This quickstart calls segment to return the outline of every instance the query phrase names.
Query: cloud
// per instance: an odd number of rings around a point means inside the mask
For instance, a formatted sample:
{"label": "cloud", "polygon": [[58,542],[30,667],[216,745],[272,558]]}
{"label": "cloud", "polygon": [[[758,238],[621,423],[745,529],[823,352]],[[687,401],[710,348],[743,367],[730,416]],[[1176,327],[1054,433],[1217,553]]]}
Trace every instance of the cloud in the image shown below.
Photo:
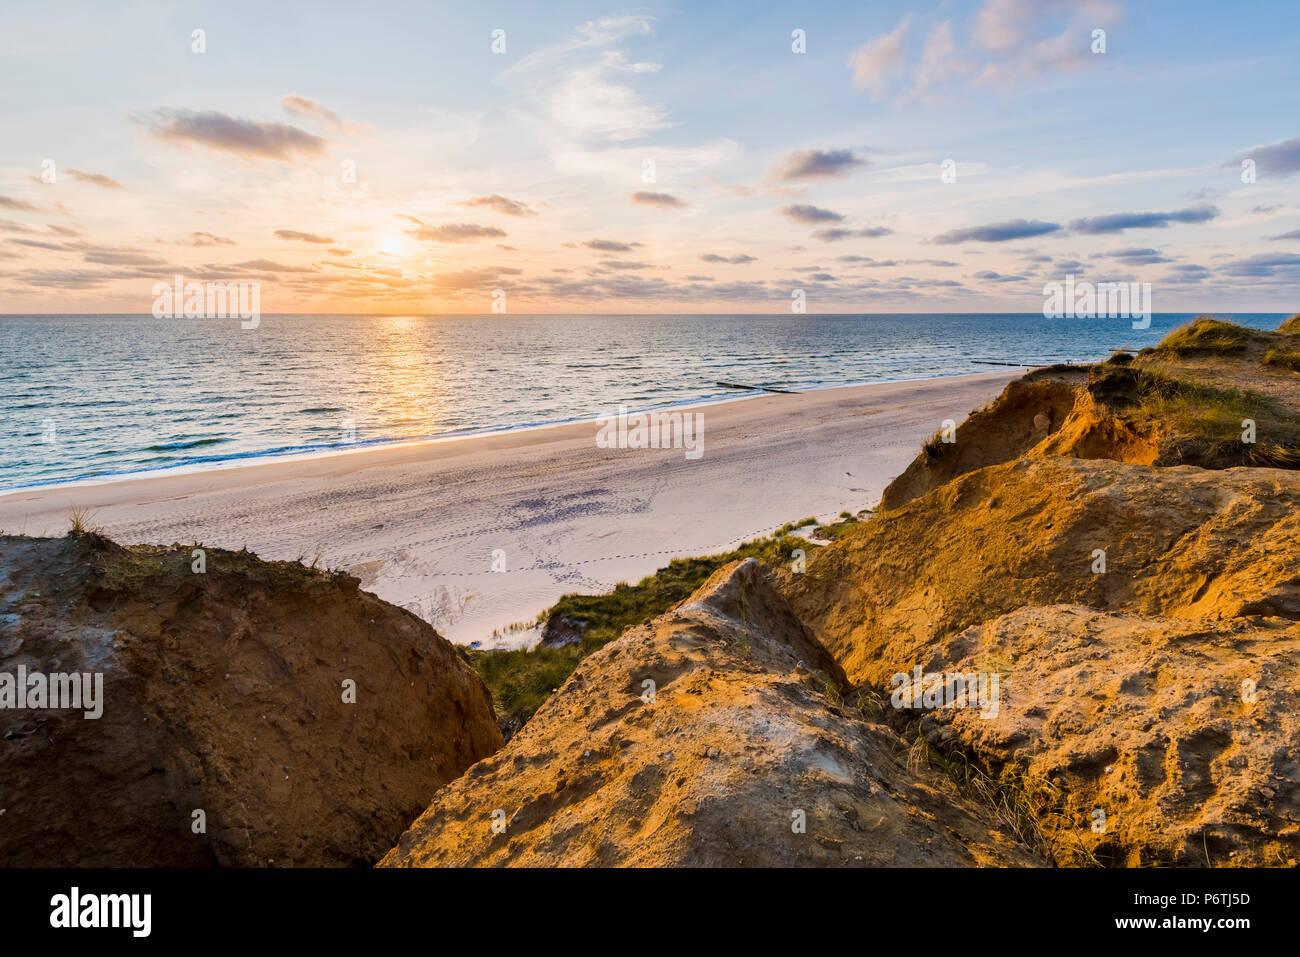
{"label": "cloud", "polygon": [[629,199],[635,204],[653,205],[663,207],[685,207],[687,203],[669,194],[659,192],[639,191],[629,195]]}
{"label": "cloud", "polygon": [[14,199],[8,196],[0,195],[0,209],[7,209],[21,211],[38,211],[38,207],[24,201]]}
{"label": "cloud", "polygon": [[1161,255],[1158,250],[1151,248],[1130,248],[1099,253],[1092,258],[1111,258],[1119,260],[1129,265],[1148,265],[1173,262],[1172,260]]}
{"label": "cloud", "polygon": [[1298,229],[1277,235],[1268,237],[1273,240],[1300,240],[1300,229]]}
{"label": "cloud", "polygon": [[584,49],[608,46],[632,36],[646,36],[652,34],[654,19],[650,16],[638,14],[627,14],[588,21],[578,26],[573,34],[562,43],[533,52],[523,57],[504,72],[503,76],[530,70],[542,65],[560,60],[572,53]]}
{"label": "cloud", "polygon": [[417,229],[404,231],[409,235],[417,239],[445,243],[459,243],[488,238],[506,237],[505,231],[495,227],[469,223],[454,223],[437,225],[427,224],[417,218],[401,214],[397,215],[416,224]]}
{"label": "cloud", "polygon": [[55,251],[66,251],[68,248],[66,244],[39,240],[15,239],[10,239],[10,243],[34,248],[38,248]]}
{"label": "cloud", "polygon": [[341,117],[336,113],[324,107],[316,100],[295,93],[291,93],[284,96],[281,101],[282,107],[288,112],[307,117],[335,129],[341,129],[343,125]]}
{"label": "cloud", "polygon": [[527,204],[501,196],[495,193],[488,196],[477,197],[454,204],[467,207],[476,207],[487,206],[502,214],[516,216],[537,215],[536,211],[529,209]]}
{"label": "cloud", "polygon": [[197,247],[227,245],[236,245],[236,241],[208,232],[196,231],[189,234],[189,240],[180,244]]}
{"label": "cloud", "polygon": [[987,0],[976,14],[972,31],[972,39],[976,45],[998,53],[1008,53],[1027,44],[1030,26],[1036,22],[1040,0]]}
{"label": "cloud", "polygon": [[602,260],[601,265],[606,268],[622,270],[637,270],[651,268],[651,264],[642,262],[619,260]]}
{"label": "cloud", "polygon": [[1202,223],[1218,217],[1220,210],[1216,207],[1206,205],[1165,212],[1118,213],[1074,220],[1068,225],[1071,230],[1087,234],[1098,234],[1113,233],[1136,228],[1166,228],[1172,223]]}
{"label": "cloud", "polygon": [[102,265],[116,265],[146,267],[161,267],[166,265],[166,260],[134,250],[98,250],[85,253],[83,257],[86,262]]}
{"label": "cloud", "polygon": [[1056,223],[1019,219],[982,226],[953,230],[932,239],[934,243],[946,245],[971,241],[982,242],[1001,242],[1038,236],[1060,231],[1062,227]]}
{"label": "cloud", "polygon": [[1224,166],[1240,166],[1242,160],[1251,158],[1255,161],[1258,172],[1285,176],[1300,171],[1300,136],[1291,139],[1271,144],[1259,146],[1243,152]]}
{"label": "cloud", "polygon": [[126,269],[93,271],[76,269],[26,270],[16,275],[17,280],[28,285],[43,288],[74,289],[90,289],[98,287],[109,281],[125,279],[157,279],[159,273],[174,272],[182,267],[170,267],[166,270],[144,271],[133,269]]}
{"label": "cloud", "polygon": [[703,261],[715,263],[744,264],[756,261],[755,257],[745,254],[738,254],[729,257],[713,253],[701,254],[699,258]]}
{"label": "cloud", "polygon": [[843,221],[845,217],[833,211],[807,204],[795,204],[778,209],[779,213],[795,221],[808,224],[835,221]]}
{"label": "cloud", "polygon": [[950,21],[943,21],[934,27],[926,41],[920,65],[916,71],[910,95],[914,97],[923,95],[954,77],[969,71],[968,65],[955,58],[956,49]]}
{"label": "cloud", "polygon": [[161,139],[186,145],[193,145],[250,158],[288,161],[296,157],[315,157],[323,154],[328,143],[325,139],[291,125],[274,122],[261,122],[233,117],[214,111],[179,110],[162,108],[145,120],[153,133]]}
{"label": "cloud", "polygon": [[1224,270],[1228,275],[1251,277],[1270,277],[1278,274],[1277,269],[1284,269],[1283,275],[1297,275],[1292,271],[1292,267],[1300,267],[1300,254],[1260,254],[1226,264]]}
{"label": "cloud", "polygon": [[653,63],[628,61],[621,52],[607,50],[594,65],[571,71],[546,97],[546,107],[552,119],[576,138],[601,137],[618,142],[642,138],[669,126],[665,109],[659,105],[647,102],[635,90],[610,79],[615,75],[641,75],[656,72],[660,67]]}
{"label": "cloud", "polygon": [[910,27],[910,17],[905,16],[891,33],[881,35],[861,45],[849,57],[848,64],[852,71],[854,84],[857,88],[867,90],[873,100],[882,99],[887,93],[895,76],[901,75],[903,68],[903,46]]}
{"label": "cloud", "polygon": [[[975,18],[972,36],[974,45],[992,54],[993,58],[976,78],[975,83],[1013,82],[1048,72],[1083,68],[1092,60],[1103,59],[1091,53],[1091,33],[1094,28],[1109,27],[1123,16],[1123,6],[1113,0],[986,0]],[[1056,34],[1048,33],[1054,26],[1060,29]]]}
{"label": "cloud", "polygon": [[224,271],[231,272],[236,271],[245,272],[280,273],[307,273],[315,271],[310,267],[301,267],[291,266],[264,259],[256,259],[232,264],[210,265],[204,267],[218,276]]}
{"label": "cloud", "polygon": [[493,268],[464,269],[454,272],[442,273],[433,278],[434,285],[441,289],[448,290],[470,289],[497,285],[503,276],[520,275],[522,270],[511,267],[497,267]]}
{"label": "cloud", "polygon": [[1180,264],[1171,267],[1171,275],[1166,277],[1163,282],[1185,283],[1189,284],[1202,282],[1212,276],[1212,271],[1206,267],[1195,264]]}
{"label": "cloud", "polygon": [[814,231],[813,237],[823,241],[832,242],[856,237],[865,238],[877,238],[892,234],[893,230],[886,227],[872,227],[860,229],[831,228]]}
{"label": "cloud", "polygon": [[352,254],[352,250],[343,248],[331,248],[326,251],[333,255],[341,257],[347,256]]}
{"label": "cloud", "polygon": [[[838,261],[864,266],[869,268],[890,267],[900,265],[897,260],[877,260],[871,257],[853,255],[837,256]],[[940,262],[929,260],[907,260],[902,264],[926,264]],[[948,265],[956,266],[956,263],[949,263]]]}
{"label": "cloud", "polygon": [[273,232],[275,237],[283,240],[296,241],[300,241],[313,244],[328,245],[335,242],[334,238],[323,237],[313,233],[286,229],[278,229]]}
{"label": "cloud", "polygon": [[1001,283],[1025,281],[1025,277],[1020,275],[1011,275],[1001,274],[995,271],[989,270],[984,270],[974,274],[973,278],[979,279],[985,281]]}
{"label": "cloud", "polygon": [[[1091,53],[1092,29],[1109,26],[1122,16],[1122,5],[1114,0],[986,0],[974,16],[967,45],[963,49],[955,35],[951,20],[938,21],[930,29],[918,59],[908,58],[911,17],[904,17],[892,32],[878,36],[856,49],[849,59],[855,87],[867,90],[874,101],[884,99],[894,88],[904,88],[897,102],[923,97],[961,77],[974,83],[1015,82],[1046,72],[1081,68],[1097,58]],[[912,75],[910,85],[903,82],[910,69]]]}
{"label": "cloud", "polygon": [[843,177],[862,167],[869,165],[869,161],[854,154],[851,150],[843,149],[826,151],[814,149],[803,149],[790,152],[774,165],[769,175],[773,179],[783,181]]}
{"label": "cloud", "polygon": [[641,245],[639,242],[627,243],[617,241],[598,239],[594,239],[581,244],[591,249],[606,252],[615,252],[619,253],[632,251],[636,247]]}
{"label": "cloud", "polygon": [[108,189],[125,190],[125,186],[109,176],[102,174],[87,173],[73,168],[68,168],[64,171],[76,181],[93,185]]}

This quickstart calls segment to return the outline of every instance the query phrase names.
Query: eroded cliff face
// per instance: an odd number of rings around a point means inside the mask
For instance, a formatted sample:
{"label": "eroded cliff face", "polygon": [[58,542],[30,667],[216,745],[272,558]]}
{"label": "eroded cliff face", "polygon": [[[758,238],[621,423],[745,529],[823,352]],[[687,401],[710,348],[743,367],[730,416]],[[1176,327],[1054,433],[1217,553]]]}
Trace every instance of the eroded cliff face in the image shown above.
{"label": "eroded cliff face", "polygon": [[[1014,785],[1034,807],[1056,862],[1066,864],[1296,864],[1300,857],[1300,687],[1300,473],[1287,468],[1224,467],[1257,453],[1240,438],[1242,404],[1259,411],[1265,460],[1291,462],[1300,400],[1300,376],[1262,365],[1261,354],[1281,337],[1200,322],[1138,360],[1146,371],[1124,364],[1035,374],[1009,386],[1001,399],[966,421],[947,451],[923,454],[886,494],[886,510],[812,556],[805,575],[784,574],[782,588],[796,613],[844,669],[851,684],[875,692],[895,727],[917,727],[941,753],[968,759]],[[915,709],[893,694],[911,688],[916,667],[926,676],[997,675],[1001,695],[996,715],[937,697]],[[1215,468],[1182,466],[1190,448]]]}
{"label": "eroded cliff face", "polygon": [[1232,619],[1259,616],[1296,620],[1300,605],[1300,473],[1276,469],[1205,470],[1190,467],[1156,468],[1099,460],[1029,457],[966,474],[906,505],[851,530],[835,543],[811,556],[806,575],[790,575],[786,592],[795,610],[841,664],[852,684],[887,682],[892,674],[926,660],[939,643],[958,632],[1023,607],[1072,603],[1103,610],[1176,618]]}
{"label": "eroded cliff face", "polygon": [[205,548],[203,572],[195,572],[194,548],[121,547],[89,532],[56,540],[0,536],[0,674],[102,674],[102,715],[87,720],[84,708],[0,708],[0,859],[10,866],[364,865],[377,861],[440,786],[502,744],[489,697],[479,678],[448,643],[417,617],[358,590],[358,580],[235,552]]}
{"label": "eroded cliff face", "polygon": [[[1300,328],[1293,317],[1275,331],[1254,330],[1203,318],[1170,335],[1160,346],[1088,367],[1058,366],[1037,370],[1009,383],[1000,396],[983,409],[977,410],[947,435],[937,434],[903,473],[884,490],[880,507],[891,511],[964,474],[1025,456],[1099,459],[1165,467],[1187,465],[1213,469],[1249,466],[1300,468],[1300,380],[1294,367],[1278,360],[1300,355]],[[1244,419],[1252,422],[1248,437]]]}
{"label": "eroded cliff face", "polygon": [[1029,865],[1043,861],[945,778],[924,768],[907,767],[908,748],[895,732],[837,703],[844,675],[769,584],[760,564],[751,559],[722,569],[679,608],[626,634],[588,658],[508,745],[443,789],[382,862],[383,866],[499,865],[516,866]]}

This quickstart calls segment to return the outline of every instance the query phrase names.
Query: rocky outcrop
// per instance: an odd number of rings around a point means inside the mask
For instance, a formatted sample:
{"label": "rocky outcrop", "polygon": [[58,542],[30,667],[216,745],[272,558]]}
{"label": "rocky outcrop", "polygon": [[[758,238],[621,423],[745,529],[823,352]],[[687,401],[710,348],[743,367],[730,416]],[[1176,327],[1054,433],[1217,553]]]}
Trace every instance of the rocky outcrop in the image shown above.
{"label": "rocky outcrop", "polygon": [[1275,616],[1179,619],[1103,612],[1077,605],[1024,608],[953,635],[930,650],[928,664],[936,671],[963,673],[1002,668],[998,714],[990,718],[969,707],[926,710],[921,726],[935,747],[956,747],[991,768],[1019,768],[1025,781],[1052,795],[1040,822],[1060,864],[1296,866],[1300,852],[1300,622]]}
{"label": "rocky outcrop", "polygon": [[947,636],[1025,606],[1075,603],[1102,610],[1181,618],[1300,617],[1300,473],[1273,469],[1206,470],[1189,467],[1161,469],[1099,460],[1030,457],[970,473],[899,509],[854,528],[839,541],[812,556],[806,574],[791,576],[787,592],[794,608],[843,667],[852,683],[885,681],[903,665],[923,664],[927,649]]}
{"label": "rocky outcrop", "polygon": [[[902,474],[884,490],[880,507],[894,509],[964,474],[1024,456],[1099,459],[1165,467],[1183,465],[1217,469],[1245,466],[1300,468],[1300,391],[1292,369],[1264,361],[1271,349],[1291,355],[1300,349],[1300,330],[1294,317],[1275,331],[1254,330],[1203,318],[1171,334],[1159,348],[1142,350],[1136,357],[1123,352],[1093,367],[1055,366],[1038,370],[1008,384],[1000,397],[947,433],[936,435]],[[1242,440],[1247,419],[1255,434]]]}
{"label": "rocky outcrop", "polygon": [[1074,410],[1078,390],[1086,381],[1086,372],[1078,369],[1059,368],[1031,373],[1008,384],[999,398],[983,409],[975,411],[950,433],[935,436],[903,473],[891,482],[882,495],[881,509],[894,509],[968,472],[1015,459],[1059,430]]}
{"label": "rocky outcrop", "polygon": [[991,813],[962,796],[948,779],[922,768],[907,769],[908,749],[895,733],[838,703],[844,675],[768,583],[759,564],[751,559],[721,569],[683,605],[591,654],[506,747],[442,790],[382,862],[383,866],[502,865],[808,866],[1034,864],[1041,859],[995,822]]}
{"label": "rocky outcrop", "polygon": [[489,695],[452,646],[416,617],[358,590],[358,579],[216,549],[120,547],[90,532],[59,539],[0,537],[0,705],[5,705],[4,675],[102,674],[102,715],[88,720],[85,708],[18,707],[12,699],[0,712],[0,859],[13,866],[365,865],[377,861],[440,786],[501,745]]}
{"label": "rocky outcrop", "polygon": [[[895,674],[999,674],[1001,699],[996,717],[962,707],[894,710],[896,724],[920,717],[934,745],[978,759],[995,773],[1011,770],[1055,796],[1047,810],[1059,863],[1293,863],[1300,858],[1300,750],[1297,746],[1295,675],[1300,659],[1300,473],[1276,469],[1156,468],[1111,461],[1028,456],[967,474],[857,528],[813,557],[804,576],[790,576],[785,589],[796,612],[844,668],[849,680],[892,698]],[[1099,809],[1106,815],[1105,831],[1093,831],[1091,814]]]}

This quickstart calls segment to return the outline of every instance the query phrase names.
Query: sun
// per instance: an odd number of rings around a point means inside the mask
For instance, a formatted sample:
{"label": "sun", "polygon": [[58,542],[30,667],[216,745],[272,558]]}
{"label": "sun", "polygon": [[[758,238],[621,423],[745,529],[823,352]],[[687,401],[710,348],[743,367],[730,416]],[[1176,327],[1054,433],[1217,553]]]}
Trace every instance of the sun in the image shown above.
{"label": "sun", "polygon": [[380,246],[379,251],[387,255],[396,256],[404,255],[406,250],[405,244],[401,238],[394,236],[387,236]]}

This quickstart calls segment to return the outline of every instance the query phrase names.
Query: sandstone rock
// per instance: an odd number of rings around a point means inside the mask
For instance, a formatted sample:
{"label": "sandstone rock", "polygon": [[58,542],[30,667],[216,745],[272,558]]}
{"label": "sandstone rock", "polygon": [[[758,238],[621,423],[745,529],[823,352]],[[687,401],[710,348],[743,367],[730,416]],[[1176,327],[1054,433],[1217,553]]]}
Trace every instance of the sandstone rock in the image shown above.
{"label": "sandstone rock", "polygon": [[[0,536],[0,672],[102,672],[103,716],[89,721],[81,710],[0,710],[0,859],[13,866],[364,865],[378,860],[437,788],[501,745],[489,695],[451,645],[418,618],[361,591],[355,578],[259,560],[249,553],[206,549],[204,573],[192,571],[192,548],[122,548],[91,533],[57,540]],[[355,704],[344,703],[345,680],[355,681]],[[207,832],[196,833],[198,809]]]}
{"label": "sandstone rock", "polygon": [[[1157,468],[1112,461],[1031,456],[973,471],[861,526],[812,557],[805,575],[788,575],[783,588],[795,610],[842,665],[850,681],[891,695],[897,673],[999,674],[1001,699],[996,718],[962,707],[926,710],[921,725],[939,750],[967,755],[996,775],[1019,777],[1033,791],[1058,864],[1291,864],[1300,858],[1300,694],[1296,693],[1300,648],[1300,473],[1278,469]],[[903,707],[891,716],[900,727],[922,713]],[[1106,829],[1094,832],[1092,814],[1102,810]]]}
{"label": "sandstone rock", "polygon": [[720,570],[679,608],[626,634],[589,657],[507,746],[443,789],[382,862],[382,866],[501,865],[809,866],[1035,864],[1042,860],[993,822],[991,814],[960,795],[949,780],[926,770],[908,771],[906,747],[894,732],[836,704],[843,674],[768,584],[758,563],[751,559]]}
{"label": "sandstone rock", "polygon": [[1295,866],[1300,858],[1300,643],[1300,623],[1280,618],[1168,619],[1100,612],[1074,605],[1021,609],[966,630],[940,645],[930,659],[935,670],[969,672],[1000,663],[1004,669],[997,715],[986,718],[973,709],[945,708],[928,712],[923,724],[932,735],[949,728],[972,754],[992,767],[1020,764],[1031,781],[1059,780],[1060,794],[1044,822],[1057,837],[1053,851],[1061,864]]}

